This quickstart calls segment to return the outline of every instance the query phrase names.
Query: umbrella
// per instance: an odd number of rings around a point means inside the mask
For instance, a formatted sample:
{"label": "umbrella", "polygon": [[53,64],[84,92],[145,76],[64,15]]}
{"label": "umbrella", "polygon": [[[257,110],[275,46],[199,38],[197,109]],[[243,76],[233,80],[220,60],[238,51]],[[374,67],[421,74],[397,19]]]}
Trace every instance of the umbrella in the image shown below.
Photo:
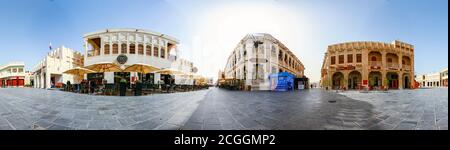
{"label": "umbrella", "polygon": [[145,74],[160,70],[159,68],[145,64],[137,63],[139,64],[134,64],[130,66],[129,66],[123,71],[128,72],[137,72],[141,73],[140,80],[142,80],[143,74]]}
{"label": "umbrella", "polygon": [[76,68],[71,69],[64,72],[62,73],[68,74],[80,76],[84,76],[82,75],[90,73],[95,73],[95,71],[80,67],[76,67]]}
{"label": "umbrella", "polygon": [[156,67],[144,64],[138,63],[139,64],[134,64],[130,66],[129,66],[123,71],[128,72],[138,72],[144,74],[150,73],[152,72],[159,71],[160,69]]}
{"label": "umbrella", "polygon": [[113,63],[109,62],[101,62],[103,63],[99,63],[92,65],[86,67],[86,68],[97,72],[122,72],[122,69],[117,65]]}
{"label": "umbrella", "polygon": [[75,67],[77,68],[70,69],[62,73],[74,75],[78,77],[82,77],[80,78],[78,78],[78,80],[83,79],[81,78],[85,75],[83,74],[94,73],[95,73],[95,71],[80,67]]}
{"label": "umbrella", "polygon": [[157,73],[168,75],[184,75],[185,73],[181,71],[170,69],[166,69],[168,68],[164,69],[154,72]]}

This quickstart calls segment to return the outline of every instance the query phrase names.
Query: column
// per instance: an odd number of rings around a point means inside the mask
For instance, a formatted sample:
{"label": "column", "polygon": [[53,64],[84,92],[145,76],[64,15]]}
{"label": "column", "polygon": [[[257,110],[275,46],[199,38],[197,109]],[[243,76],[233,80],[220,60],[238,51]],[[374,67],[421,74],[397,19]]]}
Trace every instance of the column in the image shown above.
{"label": "column", "polygon": [[399,74],[399,79],[398,83],[399,89],[403,89],[404,82],[403,84],[404,80],[403,72],[399,72],[398,76]]}
{"label": "column", "polygon": [[51,77],[50,72],[49,74],[46,70],[45,77],[45,87],[46,89],[51,88]]}
{"label": "column", "polygon": [[41,72],[40,79],[40,88],[44,89],[45,87],[45,81],[44,83],[45,79],[45,75],[44,72]]}
{"label": "column", "polygon": [[165,46],[164,44],[165,50],[165,59],[168,59],[169,58],[168,49],[167,44],[168,46],[167,41],[164,42]]}
{"label": "column", "polygon": [[144,53],[143,51],[145,57],[146,55],[147,57],[147,44],[145,38],[146,40],[146,36],[144,34],[143,39],[143,49]]}
{"label": "column", "polygon": [[349,82],[348,77],[349,79],[349,72],[347,69],[346,71],[342,71],[342,72],[344,76],[344,80],[343,78],[344,82],[343,81],[344,85],[343,86],[347,89],[349,89],[349,85],[348,87]]}
{"label": "column", "polygon": [[104,55],[104,45],[103,38],[101,35],[100,40],[100,55]]}
{"label": "column", "polygon": [[126,36],[126,40],[127,44],[126,42],[127,46],[127,54],[130,54],[130,50],[129,47],[130,49],[129,43],[130,45],[129,39],[129,35],[127,32]]}
{"label": "column", "polygon": [[[370,67],[368,63],[369,58],[368,57],[368,50],[364,49],[363,49],[361,54],[362,64],[362,69],[361,73],[362,79],[363,81],[367,81],[368,84],[369,82],[368,83],[369,78],[369,73],[370,73],[369,71]],[[364,85],[366,86],[369,84]]]}
{"label": "column", "polygon": [[113,53],[113,46],[112,39],[113,35],[111,33],[109,36],[109,55],[112,55]]}
{"label": "column", "polygon": [[404,71],[403,65],[402,60],[403,62],[403,55],[401,52],[398,56],[398,59],[399,69],[401,69],[401,71]]}
{"label": "column", "polygon": [[119,50],[118,54],[123,54],[122,51],[122,41],[120,35],[122,34],[118,33],[117,35],[118,39],[118,52]]}
{"label": "column", "polygon": [[382,72],[381,83],[382,87],[383,87],[387,86],[385,82],[385,81],[387,78],[387,53],[384,49],[382,52],[382,65],[381,74]]}
{"label": "column", "polygon": [[84,65],[85,67],[86,65],[86,63],[88,59],[87,60],[88,54],[88,43],[86,39],[84,41],[85,54],[84,57],[84,63],[83,61]]}

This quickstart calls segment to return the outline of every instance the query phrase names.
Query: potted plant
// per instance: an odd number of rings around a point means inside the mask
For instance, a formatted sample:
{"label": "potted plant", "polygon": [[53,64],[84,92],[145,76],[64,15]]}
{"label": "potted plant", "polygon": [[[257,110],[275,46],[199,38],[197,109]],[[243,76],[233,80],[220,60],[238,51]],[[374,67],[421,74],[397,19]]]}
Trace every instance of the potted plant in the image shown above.
{"label": "potted plant", "polygon": [[141,96],[142,94],[142,82],[139,80],[136,81],[135,92],[135,96]]}
{"label": "potted plant", "polygon": [[383,88],[381,89],[387,91],[389,88],[389,84],[388,86],[389,82],[388,84],[388,79],[384,79],[383,82],[383,87],[382,85]]}
{"label": "potted plant", "polygon": [[370,79],[369,82],[369,90],[373,90],[374,84],[375,86],[375,81],[372,79]]}
{"label": "potted plant", "polygon": [[127,81],[125,79],[121,79],[119,85],[119,90],[120,96],[126,96],[127,85]]}

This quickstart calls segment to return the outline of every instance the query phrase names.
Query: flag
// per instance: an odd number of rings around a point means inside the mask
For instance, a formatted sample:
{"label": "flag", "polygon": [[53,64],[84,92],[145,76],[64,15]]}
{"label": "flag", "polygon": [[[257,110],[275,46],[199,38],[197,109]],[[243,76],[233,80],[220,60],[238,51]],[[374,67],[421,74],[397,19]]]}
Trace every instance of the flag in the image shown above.
{"label": "flag", "polygon": [[49,43],[49,49],[52,50],[52,45],[53,44]]}

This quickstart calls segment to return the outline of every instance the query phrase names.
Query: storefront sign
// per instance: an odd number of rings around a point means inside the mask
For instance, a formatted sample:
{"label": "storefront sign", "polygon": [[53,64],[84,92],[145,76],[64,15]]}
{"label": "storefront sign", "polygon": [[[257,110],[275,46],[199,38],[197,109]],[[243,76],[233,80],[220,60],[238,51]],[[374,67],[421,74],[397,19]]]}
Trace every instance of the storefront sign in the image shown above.
{"label": "storefront sign", "polygon": [[368,85],[368,80],[363,80],[363,85],[365,85],[363,86]]}
{"label": "storefront sign", "polygon": [[123,55],[119,55],[117,58],[118,63],[123,65],[124,64],[126,63],[128,59],[127,56],[122,54]]}

